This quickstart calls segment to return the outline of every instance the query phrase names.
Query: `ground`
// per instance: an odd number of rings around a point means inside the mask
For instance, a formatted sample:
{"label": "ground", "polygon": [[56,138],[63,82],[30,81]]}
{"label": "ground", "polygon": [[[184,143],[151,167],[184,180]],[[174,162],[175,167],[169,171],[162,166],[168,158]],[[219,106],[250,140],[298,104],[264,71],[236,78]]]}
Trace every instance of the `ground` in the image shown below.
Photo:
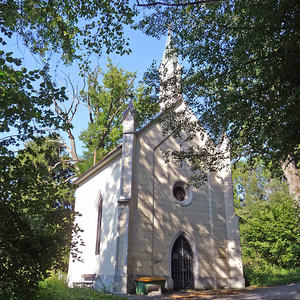
{"label": "ground", "polygon": [[248,288],[236,290],[231,289],[225,290],[212,290],[196,291],[174,292],[169,293],[162,296],[127,296],[131,300],[157,300],[155,299],[162,300],[171,299],[188,300],[198,299],[205,300],[216,300],[220,299],[225,300],[259,300],[263,299],[268,300],[300,300],[300,283],[292,283],[287,285],[271,287],[259,288]]}

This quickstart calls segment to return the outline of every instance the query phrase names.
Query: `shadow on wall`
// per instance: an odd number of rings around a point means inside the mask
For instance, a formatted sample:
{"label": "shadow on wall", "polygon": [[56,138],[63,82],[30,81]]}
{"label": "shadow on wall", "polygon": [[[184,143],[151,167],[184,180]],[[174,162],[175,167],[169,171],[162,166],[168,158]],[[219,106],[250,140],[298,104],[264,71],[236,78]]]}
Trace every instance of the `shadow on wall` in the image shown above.
{"label": "shadow on wall", "polygon": [[235,241],[229,240],[228,227],[228,218],[225,205],[225,188],[222,178],[216,173],[210,173],[207,182],[198,189],[193,190],[193,201],[185,207],[173,196],[173,185],[179,181],[186,181],[191,174],[189,167],[185,164],[181,166],[172,160],[166,165],[162,152],[166,150],[180,150],[179,142],[172,135],[161,140],[157,137],[163,137],[160,125],[155,125],[137,141],[137,159],[134,170],[135,174],[134,191],[133,199],[137,202],[131,204],[129,244],[129,277],[132,283],[138,276],[162,276],[168,278],[168,285],[172,288],[171,271],[171,261],[170,248],[174,241],[174,236],[183,231],[187,233],[188,240],[193,252],[193,256],[199,261],[194,261],[195,288],[224,287],[232,285],[234,281],[241,282],[241,267],[239,263],[235,264],[230,251],[235,248],[239,249],[239,245],[235,245]]}

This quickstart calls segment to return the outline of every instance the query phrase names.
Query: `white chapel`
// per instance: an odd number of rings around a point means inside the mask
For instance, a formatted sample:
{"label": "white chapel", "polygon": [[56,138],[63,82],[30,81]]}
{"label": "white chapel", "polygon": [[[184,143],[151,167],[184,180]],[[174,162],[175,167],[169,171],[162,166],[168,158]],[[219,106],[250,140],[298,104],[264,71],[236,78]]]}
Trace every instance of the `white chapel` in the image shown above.
{"label": "white chapel", "polygon": [[[123,143],[115,149],[75,181],[77,186],[75,208],[81,215],[76,218],[76,222],[83,231],[81,235],[84,243],[80,248],[82,261],[73,261],[70,257],[68,276],[69,285],[92,281],[94,288],[121,294],[134,292],[136,279],[142,276],[157,276],[165,278],[167,290],[192,288],[197,289],[225,287],[232,288],[244,288],[238,220],[234,213],[230,159],[227,158],[223,168],[217,172],[208,172],[206,183],[198,188],[187,188],[186,183],[191,173],[190,167],[186,164],[179,165],[176,161],[165,162],[164,151],[180,150],[183,142],[172,134],[164,134],[161,120],[164,115],[165,104],[161,104],[161,114],[141,129],[136,131],[133,105],[129,105],[123,117]],[[181,68],[176,53],[171,53],[171,34],[169,33],[160,69],[161,83],[172,77],[180,76]],[[161,85],[161,95],[168,94],[169,103],[168,109],[189,111],[179,92],[180,80],[174,80],[174,86]],[[199,134],[189,141],[190,145],[205,146],[205,138]]]}

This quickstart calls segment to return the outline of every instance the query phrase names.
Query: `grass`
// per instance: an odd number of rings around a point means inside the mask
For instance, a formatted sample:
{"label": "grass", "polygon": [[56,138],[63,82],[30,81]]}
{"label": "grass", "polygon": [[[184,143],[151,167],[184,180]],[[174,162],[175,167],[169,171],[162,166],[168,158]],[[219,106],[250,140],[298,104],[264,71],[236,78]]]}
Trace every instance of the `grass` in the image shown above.
{"label": "grass", "polygon": [[248,262],[244,264],[244,275],[246,283],[246,286],[267,286],[282,285],[294,282],[300,282],[300,267],[292,269],[286,269],[276,266],[265,264],[267,263],[259,264],[258,262],[254,263],[252,262]]}
{"label": "grass", "polygon": [[[247,259],[249,260],[244,260],[244,274],[247,286],[270,286],[287,284],[293,282],[300,282],[300,267],[292,269],[284,269],[277,266],[270,265],[260,259],[255,261]],[[52,275],[51,277],[40,283],[40,288],[38,296],[38,300],[112,300],[124,300],[124,298],[118,296],[101,293],[90,288],[69,288],[64,280],[58,279],[57,275]]]}
{"label": "grass", "polygon": [[101,300],[120,300],[124,298],[118,296],[105,294],[94,290],[90,288],[83,288],[85,287],[79,288],[80,287],[74,288],[69,288],[64,280],[59,280],[55,274],[53,276],[40,283],[40,288],[37,299],[42,300]]}

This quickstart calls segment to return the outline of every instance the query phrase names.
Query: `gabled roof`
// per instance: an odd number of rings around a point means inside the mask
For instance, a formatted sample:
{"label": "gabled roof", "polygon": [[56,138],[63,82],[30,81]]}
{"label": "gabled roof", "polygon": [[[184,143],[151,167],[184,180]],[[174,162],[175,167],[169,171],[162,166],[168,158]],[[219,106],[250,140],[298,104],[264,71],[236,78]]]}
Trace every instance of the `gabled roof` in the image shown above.
{"label": "gabled roof", "polygon": [[76,179],[73,183],[78,185],[83,183],[84,182],[90,177],[100,170],[116,158],[121,155],[122,151],[122,144],[119,144],[118,146],[101,159],[98,163],[88,170],[83,174]]}
{"label": "gabled roof", "polygon": [[182,104],[183,100],[184,101],[182,97],[180,97],[177,101],[173,103],[170,107],[162,111],[161,111],[155,115],[155,116],[150,122],[146,124],[142,127],[136,132],[137,136],[141,135],[142,133],[150,127],[156,122],[160,120],[163,116],[165,114],[171,110],[176,108],[177,107]]}
{"label": "gabled roof", "polygon": [[[103,168],[122,153],[122,144],[119,144],[119,145],[105,156],[91,168],[88,170],[74,181],[74,184],[81,184],[87,180],[90,177]],[[141,134],[155,123],[161,119],[164,114],[182,103],[182,100],[175,103],[169,108],[166,110],[159,113],[155,116],[153,120],[146,124],[136,132],[136,136],[142,135]]]}

